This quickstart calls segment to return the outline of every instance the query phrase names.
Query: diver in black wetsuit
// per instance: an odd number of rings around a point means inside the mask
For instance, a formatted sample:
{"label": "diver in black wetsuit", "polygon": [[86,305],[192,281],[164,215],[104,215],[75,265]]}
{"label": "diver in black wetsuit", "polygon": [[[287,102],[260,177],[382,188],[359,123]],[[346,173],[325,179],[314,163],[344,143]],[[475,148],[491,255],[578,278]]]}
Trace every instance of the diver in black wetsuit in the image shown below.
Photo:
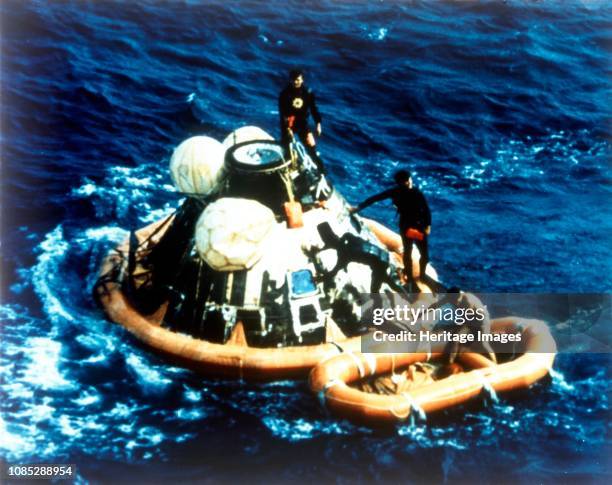
{"label": "diver in black wetsuit", "polygon": [[321,160],[317,154],[315,147],[316,143],[308,122],[309,113],[316,124],[316,133],[318,137],[322,134],[321,115],[317,107],[314,92],[304,84],[304,76],[302,70],[294,69],[289,72],[289,83],[281,92],[279,96],[279,108],[281,135],[281,142],[287,155],[293,134],[297,134],[304,145],[309,155],[323,173],[324,168]]}
{"label": "diver in black wetsuit", "polygon": [[[456,308],[471,311],[476,315],[480,315],[481,319],[475,318],[458,325],[452,325],[451,333],[466,334],[472,333],[476,335],[480,332],[487,334],[491,334],[491,322],[489,313],[485,304],[474,294],[461,291],[458,287],[452,287],[446,290],[445,295],[439,298],[438,301],[429,306],[430,309],[434,309],[439,308],[446,304],[450,304]],[[497,358],[489,342],[485,341],[480,341],[476,338],[474,343],[465,345],[467,351],[471,352],[476,351],[484,353],[495,363],[497,363]],[[454,363],[461,346],[458,341],[448,343],[445,352],[449,364]]]}
{"label": "diver in black wetsuit", "polygon": [[419,277],[423,280],[425,276],[425,269],[429,260],[428,247],[428,238],[431,227],[431,213],[427,202],[422,192],[413,185],[410,173],[404,170],[400,170],[393,175],[397,186],[368,198],[350,211],[356,213],[376,202],[386,199],[391,198],[399,214],[399,226],[404,248],[403,258],[404,262],[404,270],[409,285],[416,289],[412,272],[412,263],[411,256],[413,242],[420,251],[420,268]]}

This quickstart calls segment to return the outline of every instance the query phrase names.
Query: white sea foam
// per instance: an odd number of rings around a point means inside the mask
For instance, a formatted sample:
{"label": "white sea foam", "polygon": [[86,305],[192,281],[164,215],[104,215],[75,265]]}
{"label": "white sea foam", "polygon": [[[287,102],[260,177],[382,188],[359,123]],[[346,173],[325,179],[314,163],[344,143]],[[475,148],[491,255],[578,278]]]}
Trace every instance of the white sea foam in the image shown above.
{"label": "white sea foam", "polygon": [[529,136],[522,139],[501,140],[498,147],[490,158],[476,158],[466,161],[461,174],[464,179],[470,180],[478,185],[489,185],[508,178],[517,179],[524,179],[532,181],[559,174],[559,163],[571,162],[572,165],[582,165],[587,157],[592,157],[592,152],[604,149],[605,143],[596,144],[587,153],[576,144],[580,137],[586,133],[571,134],[561,130],[535,140]]}
{"label": "white sea foam", "polygon": [[58,270],[59,262],[62,261],[66,253],[70,248],[64,237],[62,225],[61,224],[47,234],[44,240],[37,249],[40,253],[37,259],[37,263],[29,273],[36,292],[42,300],[46,313],[52,321],[56,322],[60,319],[71,321],[74,319],[72,315],[66,308],[62,302],[56,295],[54,289],[63,287],[66,283],[59,280],[63,277]]}
{"label": "white sea foam", "polygon": [[97,189],[96,185],[92,182],[85,178],[85,183],[79,187],[72,189],[72,196],[80,196],[87,197],[95,193]]}
{"label": "white sea foam", "polygon": [[71,419],[66,415],[61,415],[57,421],[59,425],[60,431],[63,435],[69,436],[75,438],[79,438],[83,435],[81,429],[74,427]]}
{"label": "white sea foam", "polygon": [[575,386],[567,382],[564,375],[561,372],[551,368],[550,371],[550,375],[552,379],[554,385],[557,386],[561,389],[566,392],[571,392],[575,391]]}
{"label": "white sea foam", "polygon": [[202,398],[202,392],[185,388],[185,392],[184,393],[185,399],[191,402],[197,402],[201,400]]}
{"label": "white sea foam", "polygon": [[166,163],[156,164],[145,164],[134,167],[116,166],[110,167],[103,183],[96,183],[86,177],[81,186],[72,190],[71,195],[75,197],[91,199],[98,217],[114,217],[120,220],[125,218],[129,215],[135,213],[142,217],[147,217],[151,207],[150,203],[158,198],[160,192],[175,193],[176,189],[169,182],[170,176],[166,168]]}
{"label": "white sea foam", "polygon": [[33,434],[22,427],[15,427],[14,431],[9,431],[8,426],[0,415],[0,449],[5,451],[4,456],[9,459],[12,457],[23,456],[28,456],[35,452],[36,448],[36,442],[32,439]]}
{"label": "white sea foam", "polygon": [[321,422],[313,420],[308,420],[300,418],[296,419],[287,419],[276,416],[267,416],[262,418],[263,423],[276,437],[293,442],[311,439],[317,436],[326,435],[337,435],[346,434],[349,432],[345,424],[334,422]]}
{"label": "white sea foam", "polygon": [[78,398],[72,400],[75,404],[82,407],[91,405],[96,404],[100,402],[100,395],[87,392],[82,392]]}
{"label": "white sea foam", "polygon": [[130,354],[126,360],[129,370],[133,371],[137,377],[139,384],[141,384],[145,390],[154,391],[158,391],[165,390],[172,382],[171,380],[165,377],[158,371],[146,363],[143,358],[134,354]]}
{"label": "white sea foam", "polygon": [[60,355],[62,346],[61,343],[45,337],[35,337],[27,340],[24,345],[27,350],[25,353],[27,361],[26,367],[23,374],[23,380],[39,388],[46,389],[75,389],[75,384],[64,378],[59,368],[61,360]]}
{"label": "white sea foam", "polygon": [[380,28],[369,34],[369,37],[374,40],[380,41],[384,40],[387,36],[388,32],[388,28]]}

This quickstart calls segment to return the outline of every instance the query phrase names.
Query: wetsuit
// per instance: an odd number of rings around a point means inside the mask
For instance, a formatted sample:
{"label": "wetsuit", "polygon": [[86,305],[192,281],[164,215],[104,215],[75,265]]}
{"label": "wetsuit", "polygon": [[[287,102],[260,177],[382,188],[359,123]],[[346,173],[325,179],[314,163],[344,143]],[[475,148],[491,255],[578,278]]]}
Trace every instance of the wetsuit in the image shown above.
{"label": "wetsuit", "polygon": [[[473,311],[475,315],[482,314],[482,319],[475,318],[471,320],[467,320],[459,325],[452,324],[450,332],[457,334],[472,334],[476,335],[479,331],[485,334],[491,334],[491,326],[490,315],[486,306],[476,295],[469,293],[462,292],[458,293],[449,293],[428,307],[434,309],[442,307],[443,305],[450,304],[457,309],[468,310]],[[473,352],[474,351],[481,352],[488,356],[493,362],[497,363],[496,356],[489,342],[476,339],[474,343],[463,345],[467,351]],[[460,350],[461,344],[456,341],[450,341],[446,346],[444,353],[445,353],[448,364],[453,364]]]}
{"label": "wetsuit", "polygon": [[289,85],[282,90],[279,96],[279,108],[281,135],[281,141],[284,148],[288,153],[288,148],[291,141],[291,132],[298,135],[314,162],[322,169],[322,163],[317,154],[314,145],[309,145],[307,141],[307,136],[311,131],[308,121],[309,113],[317,124],[321,123],[321,115],[317,107],[314,93],[304,85],[298,88]]}
{"label": "wetsuit", "polygon": [[412,280],[411,261],[412,245],[415,243],[420,253],[420,274],[422,278],[425,274],[425,269],[429,260],[428,247],[428,235],[424,232],[431,224],[431,213],[427,202],[422,192],[416,187],[409,188],[404,185],[400,185],[375,195],[365,200],[356,209],[356,213],[376,202],[391,198],[399,214],[399,227],[404,247],[404,260],[405,272],[409,280]]}

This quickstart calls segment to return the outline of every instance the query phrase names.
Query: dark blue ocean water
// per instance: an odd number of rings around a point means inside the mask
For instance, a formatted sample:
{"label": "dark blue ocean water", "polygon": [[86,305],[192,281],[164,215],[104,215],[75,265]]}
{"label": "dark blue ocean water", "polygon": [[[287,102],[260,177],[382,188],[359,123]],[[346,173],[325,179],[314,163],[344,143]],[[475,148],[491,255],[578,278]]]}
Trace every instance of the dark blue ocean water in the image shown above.
{"label": "dark blue ocean water", "polygon": [[[0,457],[10,462],[77,462],[80,482],[134,481],[152,483],[243,480],[349,482],[391,481],[414,482],[610,482],[610,358],[602,355],[559,355],[552,379],[527,393],[468,408],[382,435],[327,417],[302,383],[249,385],[205,379],[157,360],[118,327],[105,321],[89,295],[103,253],[134,229],[172,210],[178,202],[167,168],[172,149],[189,135],[206,134],[220,139],[246,123],[277,133],[276,98],[288,68],[298,63],[307,70],[306,82],[316,91],[324,119],[320,150],[335,184],[352,203],[383,188],[398,166],[412,169],[434,212],[430,257],[444,280],[469,289],[492,292],[609,292],[612,288],[612,213],[610,175],[612,8],[606,1],[531,2],[343,1],[202,2],[16,1],[1,2],[2,279],[0,380]],[[367,214],[394,226],[394,210],[385,204],[371,207]]]}

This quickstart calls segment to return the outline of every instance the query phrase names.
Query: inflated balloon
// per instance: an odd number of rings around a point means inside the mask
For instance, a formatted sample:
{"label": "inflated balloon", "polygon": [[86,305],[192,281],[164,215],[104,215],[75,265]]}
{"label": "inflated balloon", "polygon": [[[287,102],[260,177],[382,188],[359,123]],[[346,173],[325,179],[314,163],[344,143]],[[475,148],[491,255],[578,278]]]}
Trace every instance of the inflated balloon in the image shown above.
{"label": "inflated balloon", "polygon": [[274,140],[272,136],[259,127],[253,126],[245,126],[235,130],[226,137],[223,142],[223,145],[226,150],[237,144],[251,141],[270,140]]}
{"label": "inflated balloon", "polygon": [[206,195],[214,191],[218,186],[224,171],[224,157],[225,149],[219,141],[207,136],[196,136],[183,141],[175,150],[171,158],[170,167],[172,178],[177,189],[181,192],[188,194]]}
{"label": "inflated balloon", "polygon": [[249,269],[260,260],[264,250],[267,238],[270,234],[276,222],[273,212],[268,208],[255,200],[236,198],[221,198],[208,206],[201,215],[196,225],[195,240],[198,253],[210,267],[218,271],[232,271]]}

